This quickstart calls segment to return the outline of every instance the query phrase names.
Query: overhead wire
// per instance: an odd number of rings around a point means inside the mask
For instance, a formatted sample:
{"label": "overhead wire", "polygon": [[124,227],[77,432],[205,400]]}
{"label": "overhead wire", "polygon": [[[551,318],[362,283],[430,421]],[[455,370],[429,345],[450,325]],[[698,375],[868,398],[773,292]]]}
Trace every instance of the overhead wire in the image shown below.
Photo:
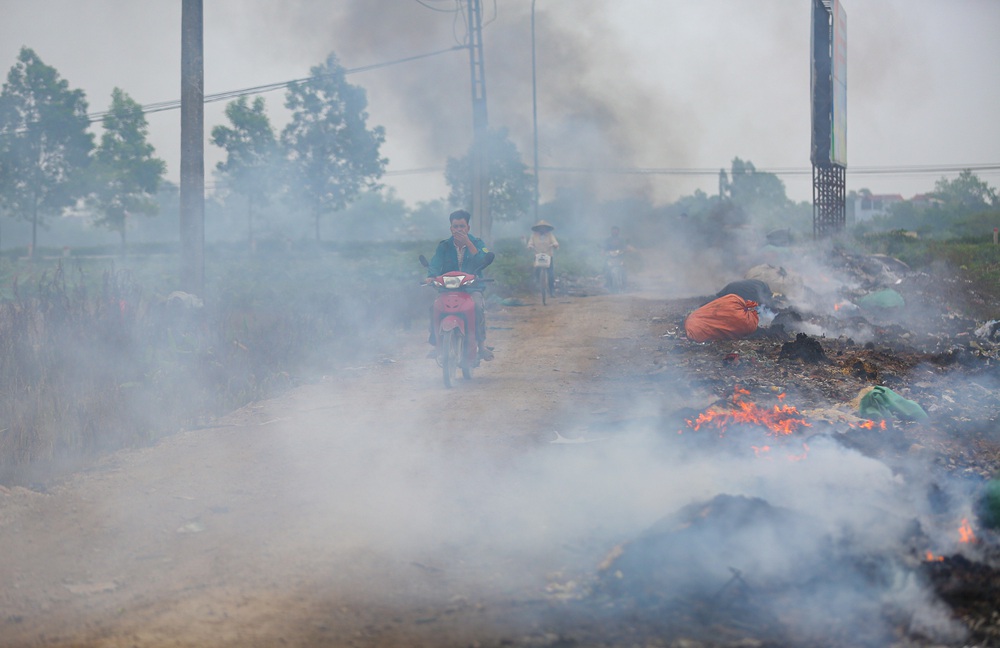
{"label": "overhead wire", "polygon": [[[724,168],[659,168],[637,167],[586,167],[564,166],[540,166],[539,171],[551,173],[614,175],[656,175],[679,176],[706,176],[715,177],[722,171],[728,174],[731,170]],[[848,167],[845,172],[850,176],[883,175],[914,175],[959,173],[966,170],[974,172],[1000,172],[1000,163],[986,163],[982,164],[962,164],[907,166],[870,166]],[[813,171],[811,167],[799,168],[755,168],[753,173],[765,173],[778,176],[797,176],[810,175]],[[443,172],[443,167],[422,167],[413,169],[388,171],[385,175],[412,175],[439,172]]]}
{"label": "overhead wire", "polygon": [[[432,6],[427,4],[427,0],[415,0],[418,4],[430,10],[445,13],[454,13],[459,10],[457,8],[451,9],[443,9]],[[448,2],[454,2],[457,0],[442,0]]]}
{"label": "overhead wire", "polygon": [[[206,104],[249,95],[266,93],[323,78],[330,75],[318,75],[288,81],[276,82],[247,88],[225,91],[204,96],[203,101]],[[461,44],[444,49],[369,65],[345,69],[344,73],[348,75],[363,72],[430,57],[466,48]],[[143,114],[160,112],[170,110],[179,109],[181,104],[180,100],[167,101],[142,105]],[[102,121],[111,111],[100,111],[86,115],[91,123]]]}

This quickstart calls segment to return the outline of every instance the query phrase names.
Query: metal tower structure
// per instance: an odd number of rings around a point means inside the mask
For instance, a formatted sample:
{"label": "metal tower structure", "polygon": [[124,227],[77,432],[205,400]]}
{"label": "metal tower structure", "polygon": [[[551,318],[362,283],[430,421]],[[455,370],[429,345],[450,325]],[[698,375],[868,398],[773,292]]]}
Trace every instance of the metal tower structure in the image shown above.
{"label": "metal tower structure", "polygon": [[846,104],[846,14],[839,0],[812,0],[811,88],[812,92],[812,142],[814,239],[841,233],[846,228],[846,143],[847,127]]}

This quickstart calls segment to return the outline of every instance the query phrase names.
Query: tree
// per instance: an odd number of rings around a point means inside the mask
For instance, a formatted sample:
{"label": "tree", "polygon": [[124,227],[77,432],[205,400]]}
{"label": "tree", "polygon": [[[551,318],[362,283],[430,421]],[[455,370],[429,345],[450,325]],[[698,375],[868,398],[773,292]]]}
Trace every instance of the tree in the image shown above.
{"label": "tree", "polygon": [[[533,204],[534,188],[533,178],[522,161],[520,153],[508,137],[507,129],[488,129],[485,139],[488,181],[488,194],[491,213],[498,220],[514,221],[525,215]],[[471,148],[462,158],[447,158],[445,174],[446,181],[450,188],[449,201],[453,206],[471,211],[473,198],[472,157],[474,152]],[[480,233],[482,237],[489,233]]]}
{"label": "tree", "polygon": [[734,203],[749,213],[756,215],[770,215],[788,208],[791,204],[787,197],[784,184],[776,175],[766,172],[757,171],[752,162],[742,160],[737,157],[732,160],[731,173],[731,179],[728,186],[730,197]]}
{"label": "tree", "polygon": [[265,206],[277,186],[279,154],[276,136],[266,112],[264,99],[257,96],[252,106],[248,105],[247,97],[243,96],[227,105],[225,113],[232,127],[217,126],[211,130],[211,142],[227,151],[227,160],[216,165],[217,170],[225,179],[234,192],[245,197],[247,204],[247,225],[248,241],[252,244],[254,239],[253,222],[255,206]]}
{"label": "tree", "polygon": [[93,172],[94,186],[87,203],[99,213],[94,223],[120,234],[123,253],[126,248],[127,219],[132,215],[155,215],[158,211],[157,192],[166,170],[166,162],[153,156],[155,149],[147,140],[148,128],[142,107],[119,88],[114,88],[111,105],[103,120],[104,132],[94,156]]}
{"label": "tree", "polygon": [[330,54],[324,64],[311,68],[311,78],[304,82],[293,84],[287,92],[285,106],[294,113],[282,132],[281,139],[288,157],[289,196],[309,210],[314,216],[316,240],[320,240],[320,220],[323,215],[340,210],[357,197],[363,188],[375,189],[379,186],[376,182],[383,174],[388,160],[380,155],[379,150],[385,139],[384,127],[367,128],[367,99],[364,89],[347,83],[345,71],[334,54]]}
{"label": "tree", "polygon": [[977,177],[969,168],[962,171],[956,179],[950,181],[945,178],[940,178],[935,184],[934,196],[942,200],[945,206],[958,208],[965,214],[1000,206],[996,190]]}
{"label": "tree", "polygon": [[338,218],[336,233],[339,238],[346,240],[382,241],[404,238],[409,213],[403,200],[398,197],[393,188],[378,190],[362,192],[354,203],[348,206]]}
{"label": "tree", "polygon": [[85,175],[94,138],[88,131],[87,103],[82,90],[71,90],[55,69],[44,64],[30,48],[22,47],[17,62],[10,70],[0,96],[0,165],[3,171],[0,198],[4,210],[14,217],[30,222],[32,226],[31,253],[37,248],[37,227],[45,224],[45,217],[59,215],[85,194]]}

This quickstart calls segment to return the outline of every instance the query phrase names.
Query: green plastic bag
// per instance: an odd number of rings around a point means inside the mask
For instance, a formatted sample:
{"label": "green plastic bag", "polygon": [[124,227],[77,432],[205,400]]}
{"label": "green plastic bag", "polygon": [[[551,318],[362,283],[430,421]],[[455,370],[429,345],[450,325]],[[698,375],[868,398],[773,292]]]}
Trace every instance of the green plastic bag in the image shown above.
{"label": "green plastic bag", "polygon": [[899,308],[905,305],[905,300],[898,292],[892,289],[885,289],[866,295],[857,301],[858,306],[868,309],[876,308],[885,309]]}
{"label": "green plastic bag", "polygon": [[996,529],[1000,528],[1000,478],[994,478],[987,483],[981,498],[978,503],[978,511],[981,524],[987,528]]}
{"label": "green plastic bag", "polygon": [[861,398],[859,409],[860,415],[867,418],[877,418],[884,419],[890,416],[909,421],[926,421],[929,417],[920,405],[913,401],[903,398],[885,386],[876,386]]}

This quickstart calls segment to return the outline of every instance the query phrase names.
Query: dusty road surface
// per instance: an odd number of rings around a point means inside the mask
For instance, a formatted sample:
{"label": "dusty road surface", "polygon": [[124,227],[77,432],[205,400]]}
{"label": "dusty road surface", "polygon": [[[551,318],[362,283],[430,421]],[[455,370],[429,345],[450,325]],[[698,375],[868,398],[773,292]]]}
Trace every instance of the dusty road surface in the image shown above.
{"label": "dusty road surface", "polygon": [[634,385],[615,381],[627,375],[637,336],[648,336],[650,318],[659,317],[660,302],[632,296],[560,297],[546,305],[493,308],[488,324],[497,359],[447,391],[420,330],[402,333],[391,351],[362,365],[336,367],[320,382],[232,413],[208,428],[181,432],[153,447],[120,452],[39,492],[20,488],[0,489],[0,646],[468,646],[527,641],[552,642],[535,609],[570,579],[564,572],[579,563],[591,569],[607,547],[600,530],[618,511],[617,497],[592,470],[605,431],[637,416]]}
{"label": "dusty road surface", "polygon": [[[769,336],[699,345],[685,339],[681,321],[714,287],[675,284],[650,261],[628,295],[561,296],[547,304],[491,308],[489,337],[497,358],[446,390],[420,327],[398,333],[383,351],[358,364],[333,367],[322,380],[230,414],[205,428],[180,432],[149,448],[120,452],[41,490],[0,489],[0,647],[330,646],[335,647],[663,646],[693,648],[732,646],[998,646],[1000,571],[995,533],[967,528],[973,492],[1000,466],[996,367],[985,358],[915,353],[904,336],[899,349],[845,338],[822,339],[829,361],[811,363],[783,357],[783,340]],[[853,399],[874,377],[919,400],[930,412],[931,424],[897,423],[885,431],[859,428]],[[689,422],[711,406],[719,416],[752,410],[796,433],[774,436],[763,424],[696,432]]]}

